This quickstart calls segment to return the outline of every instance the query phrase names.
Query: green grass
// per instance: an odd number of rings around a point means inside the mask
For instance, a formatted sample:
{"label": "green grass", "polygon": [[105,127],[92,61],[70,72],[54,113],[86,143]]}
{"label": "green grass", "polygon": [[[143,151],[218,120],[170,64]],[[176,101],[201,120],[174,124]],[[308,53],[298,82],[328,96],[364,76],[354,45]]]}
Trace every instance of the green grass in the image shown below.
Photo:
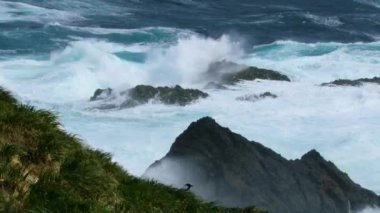
{"label": "green grass", "polygon": [[93,150],[83,145],[78,138],[64,131],[58,120],[57,116],[50,112],[36,109],[30,106],[21,104],[8,92],[0,88],[0,212],[139,212],[225,212],[260,212],[254,208],[240,209],[224,209],[202,201],[191,193],[183,190],[174,189],[155,182],[139,179],[130,175],[118,165],[112,162],[109,154],[97,150]]}

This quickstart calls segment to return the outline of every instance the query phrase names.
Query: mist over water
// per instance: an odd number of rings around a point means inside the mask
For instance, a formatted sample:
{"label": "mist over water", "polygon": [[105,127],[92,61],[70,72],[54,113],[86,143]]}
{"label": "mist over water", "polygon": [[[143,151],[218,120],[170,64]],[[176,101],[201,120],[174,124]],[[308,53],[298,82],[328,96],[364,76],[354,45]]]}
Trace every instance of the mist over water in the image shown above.
{"label": "mist over water", "polygon": [[[274,1],[267,2],[267,6],[257,7],[260,2],[232,3],[226,0],[219,4],[194,1],[96,1],[96,5],[88,1],[0,1],[0,85],[10,90],[22,101],[58,113],[65,128],[76,134],[92,147],[112,153],[115,160],[136,176],[141,175],[149,165],[166,154],[177,136],[193,121],[207,115],[215,118],[217,122],[250,139],[262,143],[287,158],[298,158],[314,147],[327,159],[332,161],[361,185],[380,193],[380,167],[377,163],[380,159],[380,111],[380,86],[368,84],[362,87],[319,87],[321,83],[343,78],[351,79],[380,76],[380,10],[369,1],[336,1],[342,4],[340,11],[327,10],[324,2],[309,6],[294,0],[285,4]],[[185,107],[149,104],[129,109],[104,111],[91,109],[89,99],[96,89],[110,87],[118,91],[122,91],[140,84],[173,86],[178,84],[184,87],[201,89],[210,94],[209,98]],[[211,63],[222,60],[276,70],[288,75],[293,82],[275,82],[267,81],[243,82],[222,91],[202,89],[209,81],[203,77]],[[275,93],[279,98],[250,102],[238,101],[237,97],[267,92]],[[232,9],[223,18],[219,18],[223,7]],[[150,6],[142,10],[142,5],[154,5],[162,10],[151,10]],[[163,8],[172,12],[165,16]],[[358,7],[360,12],[352,12]],[[176,16],[178,20],[174,21],[172,16]]]}

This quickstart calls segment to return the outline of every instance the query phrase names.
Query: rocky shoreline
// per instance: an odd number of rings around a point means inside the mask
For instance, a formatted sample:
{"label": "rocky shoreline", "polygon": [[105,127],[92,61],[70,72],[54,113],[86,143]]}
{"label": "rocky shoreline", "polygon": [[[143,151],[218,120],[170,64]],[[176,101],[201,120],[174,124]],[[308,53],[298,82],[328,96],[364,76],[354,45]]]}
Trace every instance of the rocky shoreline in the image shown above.
{"label": "rocky shoreline", "polygon": [[[148,167],[142,179],[134,179],[117,166],[107,161],[105,165],[114,167],[117,182],[111,187],[114,191],[118,187],[135,187],[124,183],[120,176],[146,185],[152,191],[156,187],[164,187],[161,192],[176,194],[173,199],[183,195],[182,187],[188,183],[189,190],[207,202],[214,202],[218,207],[208,204],[204,205],[190,195],[186,199],[196,203],[194,209],[206,209],[212,212],[261,212],[255,207],[277,213],[320,213],[345,213],[351,210],[355,212],[368,207],[380,206],[380,196],[352,181],[348,175],[340,170],[331,162],[326,160],[316,150],[312,150],[296,160],[285,159],[274,151],[254,141],[249,141],[245,138],[216,123],[211,117],[205,117],[191,124],[176,140],[165,157]],[[117,91],[112,88],[97,89],[89,100],[96,110],[126,109],[148,104],[161,104],[184,107],[210,97],[211,90],[226,90],[242,81],[252,81],[256,83],[263,81],[272,81],[291,82],[290,78],[276,71],[250,67],[229,62],[223,61],[211,64],[205,76],[205,86],[202,90],[193,88],[184,88],[178,85],[168,86],[139,85],[123,91]],[[41,164],[25,161],[28,157],[19,158],[26,153],[14,153],[6,159],[12,171],[28,171],[37,164],[39,170],[20,182],[11,179],[7,181],[16,186],[5,192],[9,198],[14,190],[26,197],[34,193],[45,193],[44,190],[33,192],[33,186],[40,184],[51,184],[50,180],[40,183],[46,166],[49,175],[62,175],[54,169],[68,162],[51,160],[51,149],[42,156]],[[9,108],[11,113],[20,110],[28,114],[46,119],[54,123],[43,128],[52,128],[57,136],[66,138],[76,148],[61,148],[68,153],[72,151],[91,154],[92,150],[84,149],[76,138],[71,138],[56,127],[56,118],[47,112],[39,112],[25,106],[20,106],[14,98],[0,89],[0,103]],[[367,83],[380,84],[379,77],[352,80],[342,79],[319,85],[332,87],[339,86],[362,86]],[[255,102],[267,99],[278,99],[280,95],[267,91],[265,92],[256,92],[234,98],[238,101]],[[116,209],[120,205],[129,205],[117,203],[121,200],[126,199],[123,191],[118,191],[118,201],[111,204],[104,202],[99,204],[99,208]],[[179,192],[161,185],[150,185],[151,179],[176,188],[180,188]],[[152,205],[149,196],[141,195],[145,199],[143,205]],[[108,177],[104,167],[99,167],[104,179]],[[92,197],[87,201],[93,205],[98,201],[96,197]],[[16,187],[26,183],[25,193]],[[99,153],[91,160],[101,163],[103,159],[96,157]],[[70,168],[65,168],[63,175],[71,174]],[[64,205],[60,201],[54,200],[49,205],[57,204]],[[17,201],[20,209],[24,208],[23,201]],[[8,122],[8,115],[4,114],[3,123]],[[20,136],[20,144],[29,140]],[[132,204],[132,208],[142,210],[136,204]],[[48,190],[60,190],[49,185]],[[78,162],[86,159],[78,156]],[[89,165],[83,165],[83,172]],[[107,196],[114,192],[106,191]],[[142,193],[139,187],[137,192]],[[165,205],[165,209],[171,208]]]}

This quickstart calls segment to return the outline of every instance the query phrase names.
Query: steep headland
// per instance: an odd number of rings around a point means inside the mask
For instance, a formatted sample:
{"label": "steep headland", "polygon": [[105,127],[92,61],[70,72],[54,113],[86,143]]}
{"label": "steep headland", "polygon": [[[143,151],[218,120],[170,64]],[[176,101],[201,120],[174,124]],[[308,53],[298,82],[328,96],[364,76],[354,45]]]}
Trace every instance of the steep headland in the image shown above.
{"label": "steep headland", "polygon": [[185,183],[190,183],[194,185],[193,192],[207,200],[216,202],[224,206],[242,207],[253,205],[277,213],[302,213],[306,212],[315,213],[323,212],[328,213],[347,213],[350,205],[352,210],[359,210],[367,206],[373,206],[380,205],[380,197],[368,190],[353,182],[345,173],[341,171],[331,162],[325,160],[317,151],[313,150],[304,155],[301,159],[292,161],[284,158],[270,149],[254,141],[250,141],[226,128],[222,127],[209,117],[205,117],[193,123],[178,137],[165,157],[151,165],[144,175],[147,178],[152,178],[166,184],[179,187]]}

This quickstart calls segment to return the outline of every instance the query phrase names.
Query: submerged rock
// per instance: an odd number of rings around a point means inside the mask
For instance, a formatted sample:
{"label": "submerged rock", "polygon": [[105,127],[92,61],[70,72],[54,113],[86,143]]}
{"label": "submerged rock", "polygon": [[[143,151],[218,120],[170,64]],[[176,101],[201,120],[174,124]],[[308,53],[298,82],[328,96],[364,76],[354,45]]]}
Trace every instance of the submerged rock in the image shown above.
{"label": "submerged rock", "polygon": [[152,178],[162,183],[179,187],[186,183],[190,183],[195,186],[190,190],[208,201],[213,201],[220,205],[243,207],[252,205],[274,213],[346,213],[350,210],[358,210],[366,206],[380,205],[380,197],[368,190],[353,182],[346,174],[342,172],[331,162],[325,160],[317,151],[313,150],[306,154],[299,160],[292,161],[284,158],[270,149],[258,143],[251,141],[217,124],[213,119],[206,117],[191,124],[176,140],[165,157],[151,165],[144,174],[144,178]]}
{"label": "submerged rock", "polygon": [[[195,101],[199,99],[208,97],[208,94],[196,89],[185,89],[179,86],[171,87],[155,87],[147,85],[139,85],[131,89],[124,91],[119,94],[119,99],[123,99],[122,100],[121,104],[110,103],[102,104],[102,106],[106,106],[105,109],[116,108],[127,108],[134,107],[139,105],[146,104],[151,101],[158,102],[170,105],[177,105],[184,106],[190,104]],[[111,89],[98,89],[95,93],[91,100],[92,101],[98,100],[115,101],[117,98],[113,96]]]}
{"label": "submerged rock", "polygon": [[231,84],[236,83],[243,80],[251,81],[259,79],[265,80],[284,81],[290,81],[290,80],[287,76],[280,73],[279,72],[265,69],[261,69],[256,67],[248,67],[236,73],[232,73],[226,74],[222,76],[222,81],[226,83]]}
{"label": "submerged rock", "polygon": [[209,82],[204,88],[205,89],[215,89],[222,90],[227,89],[227,87],[220,83],[213,82]]}
{"label": "submerged rock", "polygon": [[224,60],[220,61],[217,61],[210,64],[208,68],[207,74],[212,77],[219,77],[224,74],[228,73],[232,73],[240,71],[246,68],[247,66],[242,65],[232,62]]}
{"label": "submerged rock", "polygon": [[94,93],[94,94],[90,99],[90,101],[103,100],[109,98],[112,94],[113,90],[111,88],[107,88],[105,89],[97,89]]}
{"label": "submerged rock", "polygon": [[271,98],[273,99],[277,98],[277,95],[273,94],[269,92],[266,92],[258,95],[256,94],[241,96],[236,98],[236,100],[241,101],[248,101],[253,102],[263,99],[267,98]]}
{"label": "submerged rock", "polygon": [[233,84],[243,80],[251,81],[259,79],[265,80],[284,81],[290,81],[289,77],[280,73],[276,71],[258,68],[256,67],[249,67],[226,61],[222,61],[216,62],[210,65],[206,76],[210,79],[218,79],[218,81],[224,84]]}
{"label": "submerged rock", "polygon": [[380,77],[376,77],[372,78],[363,78],[354,80],[344,79],[339,79],[328,83],[324,83],[320,85],[322,86],[361,86],[365,83],[371,83],[380,84]]}

